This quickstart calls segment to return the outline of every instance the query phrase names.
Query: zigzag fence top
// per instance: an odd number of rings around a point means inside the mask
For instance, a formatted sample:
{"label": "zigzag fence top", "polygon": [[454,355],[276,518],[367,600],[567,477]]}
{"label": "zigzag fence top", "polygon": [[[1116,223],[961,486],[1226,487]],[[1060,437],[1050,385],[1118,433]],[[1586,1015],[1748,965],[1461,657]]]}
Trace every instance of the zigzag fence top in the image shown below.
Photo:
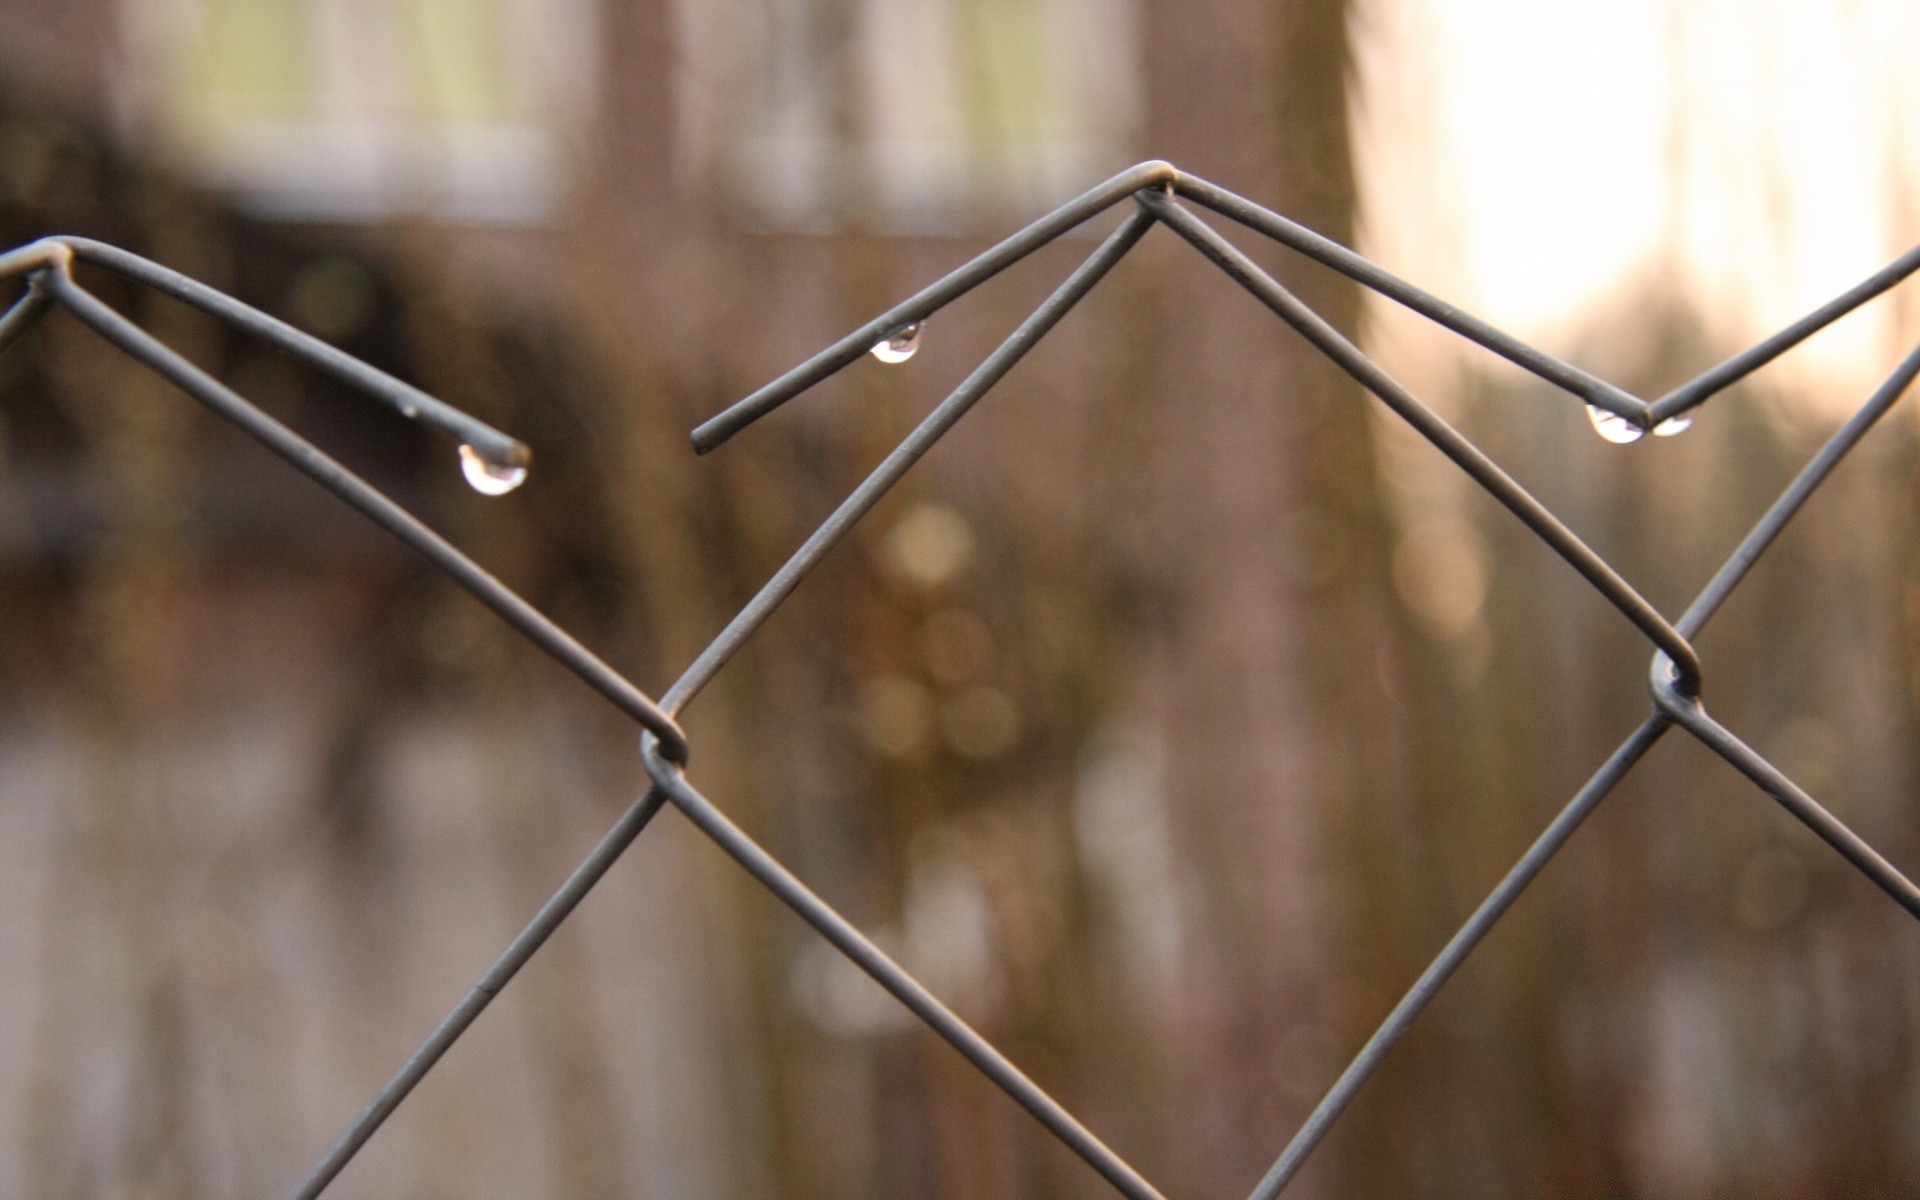
{"label": "zigzag fence top", "polygon": [[1683,429],[1689,411],[1920,268],[1918,248],[1827,304],[1662,397],[1642,399],[1494,328],[1279,214],[1162,162],[1146,162],[1109,179],[890,309],[693,431],[693,447],[702,454],[866,353],[896,363],[914,353],[924,322],[941,307],[1110,207],[1128,211],[1097,248],[864,479],[661,696],[650,697],[395,502],[92,295],[73,278],[77,262],[102,267],[187,302],[455,439],[468,482],[487,495],[511,490],[525,478],[531,456],[523,444],[365,363],[202,284],[121,249],[77,237],[50,237],[0,256],[0,277],[25,276],[26,292],[0,319],[0,351],[57,306],[248,434],[420,553],[639,724],[651,784],[288,1195],[290,1200],[318,1197],[665,805],[671,802],[768,889],[949,1043],[1125,1197],[1152,1200],[1161,1195],[1149,1181],[703,796],[685,777],[689,747],[675,717],[819,562],[904,474],[1157,224],[1170,228],[1426,438],[1564,559],[1646,637],[1653,650],[1650,713],[1560,811],[1406,992],[1248,1194],[1251,1200],[1278,1197],[1401,1035],[1577,828],[1657,741],[1676,727],[1702,742],[1815,832],[1907,911],[1920,918],[1920,890],[1834,815],[1708,713],[1701,698],[1704,668],[1690,642],[1806,501],[1920,373],[1920,348],[1910,353],[1795,477],[1677,619],[1671,621],[1506,472],[1184,204],[1186,200],[1303,254],[1507,359],[1585,403],[1601,435],[1618,442]]}

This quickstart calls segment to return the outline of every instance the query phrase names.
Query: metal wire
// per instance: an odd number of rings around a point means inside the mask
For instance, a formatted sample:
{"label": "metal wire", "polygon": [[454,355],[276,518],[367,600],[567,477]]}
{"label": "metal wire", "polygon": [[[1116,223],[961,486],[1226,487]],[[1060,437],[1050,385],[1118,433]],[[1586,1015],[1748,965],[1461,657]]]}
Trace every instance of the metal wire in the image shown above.
{"label": "metal wire", "polygon": [[496,467],[524,469],[532,456],[524,444],[264,313],[129,252],[79,238],[50,238],[0,257],[0,278],[28,271],[29,291],[0,321],[0,349],[57,305],[67,309],[102,337],[238,427],[420,553],[555,660],[571,670],[645,728],[661,737],[670,757],[684,761],[688,745],[676,722],[650,697],[397,503],[98,299],[76,282],[71,271],[76,258],[95,262],[178,297],[308,363],[392,404],[404,414],[452,435]]}
{"label": "metal wire", "polygon": [[1702,403],[1920,269],[1920,247],[1791,325],[1652,402],[1633,395],[1459,310],[1339,245],[1227,190],[1155,160],[1121,172],[892,308],[694,430],[694,449],[708,453],[753,422],[1070,230],[1131,199],[1130,211],[1090,256],[861,482],[656,702],[398,505],[87,292],[72,278],[75,261],[102,266],[193,305],[459,440],[498,467],[525,467],[524,445],[390,376],[198,282],[120,249],[80,238],[49,238],[0,256],[0,278],[25,276],[27,291],[0,319],[0,351],[58,306],[261,442],[419,552],[638,722],[651,784],[288,1195],[290,1200],[317,1198],[668,802],[1130,1200],[1160,1200],[1145,1177],[741,829],[685,777],[688,746],[675,718],[857,522],[1157,224],[1166,225],[1408,423],[1527,526],[1641,631],[1653,648],[1650,713],[1555,817],[1424,970],[1353,1058],[1250,1193],[1249,1200],[1272,1200],[1286,1188],[1354,1097],[1443,986],[1588,817],[1663,736],[1678,727],[1712,750],[1816,833],[1906,910],[1920,918],[1920,890],[1858,835],[1710,714],[1701,699],[1704,669],[1691,641],[1793,517],[1920,374],[1920,349],[1909,356],[1796,476],[1677,620],[1671,621],[1513,478],[1179,200],[1190,201],[1333,269],[1499,355],[1584,402],[1615,414],[1644,430]]}

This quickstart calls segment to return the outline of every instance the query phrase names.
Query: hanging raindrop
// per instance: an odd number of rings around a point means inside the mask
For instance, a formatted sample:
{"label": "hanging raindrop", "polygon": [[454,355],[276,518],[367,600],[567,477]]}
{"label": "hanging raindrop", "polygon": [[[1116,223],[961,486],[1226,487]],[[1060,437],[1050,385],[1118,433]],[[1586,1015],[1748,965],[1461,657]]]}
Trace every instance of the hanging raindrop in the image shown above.
{"label": "hanging raindrop", "polygon": [[1684,432],[1692,426],[1694,417],[1689,413],[1683,413],[1669,418],[1654,426],[1652,433],[1658,437],[1672,437]]}
{"label": "hanging raindrop", "polygon": [[900,327],[887,335],[873,346],[870,352],[883,363],[894,364],[902,363],[913,357],[919,347],[925,323],[921,321]]}
{"label": "hanging raindrop", "polygon": [[495,463],[488,460],[470,445],[462,444],[459,448],[459,456],[463,474],[467,482],[475,491],[488,496],[500,496],[515,490],[526,480],[528,467]]}
{"label": "hanging raindrop", "polygon": [[1587,405],[1587,414],[1596,432],[1606,441],[1617,444],[1627,444],[1639,440],[1645,433],[1644,429],[1627,418],[1594,405]]}

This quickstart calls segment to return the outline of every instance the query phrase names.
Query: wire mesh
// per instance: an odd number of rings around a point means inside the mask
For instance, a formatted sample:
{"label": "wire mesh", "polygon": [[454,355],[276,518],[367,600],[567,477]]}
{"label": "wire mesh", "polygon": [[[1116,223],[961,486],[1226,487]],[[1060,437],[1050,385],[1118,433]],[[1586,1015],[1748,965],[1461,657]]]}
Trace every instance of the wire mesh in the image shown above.
{"label": "wire mesh", "polygon": [[686,778],[689,746],[675,718],[819,563],[908,470],[1085,297],[1154,225],[1164,225],[1214,264],[1437,448],[1585,579],[1652,644],[1651,711],[1550,822],[1393,1007],[1248,1194],[1250,1200],[1270,1200],[1282,1193],[1395,1044],[1570,837],[1659,740],[1677,727],[1711,749],[1807,826],[1907,911],[1920,917],[1920,890],[1837,817],[1711,715],[1702,701],[1704,667],[1690,643],[1809,498],[1920,374],[1920,348],[1908,356],[1832,436],[1767,510],[1677,620],[1670,620],[1495,462],[1195,213],[1197,206],[1275,241],[1481,345],[1586,404],[1630,438],[1673,421],[1920,269],[1920,247],[1810,314],[1655,400],[1642,399],[1486,324],[1339,245],[1243,197],[1157,161],[1134,166],[1056,210],[870,321],[692,431],[693,447],[703,454],[880,345],[910,337],[938,310],[1067,232],[1118,206],[1128,213],[1071,274],[870,472],[656,701],[395,502],[95,297],[74,279],[75,263],[96,265],[184,301],[458,441],[464,467],[503,489],[525,474],[530,451],[520,442],[290,326],[138,255],[80,237],[51,237],[0,255],[0,278],[25,277],[26,292],[0,319],[0,352],[57,306],[266,446],[415,550],[639,724],[650,785],[288,1194],[290,1200],[318,1198],[660,811],[671,803],[764,886],[955,1049],[1125,1197],[1154,1200],[1162,1195],[1145,1177],[716,807]]}

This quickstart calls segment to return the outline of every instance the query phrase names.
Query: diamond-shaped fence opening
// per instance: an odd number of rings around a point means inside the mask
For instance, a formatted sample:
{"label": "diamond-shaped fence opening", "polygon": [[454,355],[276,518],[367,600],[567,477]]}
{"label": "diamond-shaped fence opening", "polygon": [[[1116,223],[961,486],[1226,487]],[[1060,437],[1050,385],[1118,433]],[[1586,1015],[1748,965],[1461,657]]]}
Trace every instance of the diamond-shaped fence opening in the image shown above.
{"label": "diamond-shaped fence opening", "polygon": [[755,878],[944,1039],[1122,1194],[1140,1200],[1161,1196],[1139,1172],[733,822],[686,778],[690,749],[675,717],[882,496],[1156,225],[1164,225],[1224,272],[1436,447],[1588,581],[1653,646],[1650,713],[1553,819],[1396,1004],[1248,1195],[1269,1200],[1282,1192],[1399,1038],[1585,819],[1667,732],[1682,729],[1748,777],[1911,913],[1920,917],[1920,890],[1852,830],[1709,713],[1702,700],[1704,668],[1690,642],[1809,498],[1920,373],[1920,349],[1909,355],[1793,479],[1677,620],[1670,620],[1503,469],[1195,213],[1196,205],[1263,235],[1491,350],[1585,404],[1603,434],[1616,441],[1677,429],[1693,409],[1920,268],[1919,248],[1807,316],[1659,398],[1644,400],[1512,337],[1276,213],[1162,162],[1147,162],[1117,175],[902,302],[693,431],[693,445],[702,454],[870,351],[896,362],[913,352],[922,325],[938,310],[1046,244],[1115,206],[1129,212],[1085,261],[867,476],[656,702],[399,505],[86,291],[73,277],[76,262],[97,265],[185,301],[457,440],[463,468],[480,491],[509,491],[524,476],[529,455],[523,444],[321,341],[203,285],[123,250],[81,238],[53,237],[0,255],[0,277],[24,276],[27,292],[0,319],[1,351],[56,305],[250,435],[420,553],[639,724],[651,787],[628,810],[289,1194],[290,1200],[317,1198],[667,803],[673,804]]}

